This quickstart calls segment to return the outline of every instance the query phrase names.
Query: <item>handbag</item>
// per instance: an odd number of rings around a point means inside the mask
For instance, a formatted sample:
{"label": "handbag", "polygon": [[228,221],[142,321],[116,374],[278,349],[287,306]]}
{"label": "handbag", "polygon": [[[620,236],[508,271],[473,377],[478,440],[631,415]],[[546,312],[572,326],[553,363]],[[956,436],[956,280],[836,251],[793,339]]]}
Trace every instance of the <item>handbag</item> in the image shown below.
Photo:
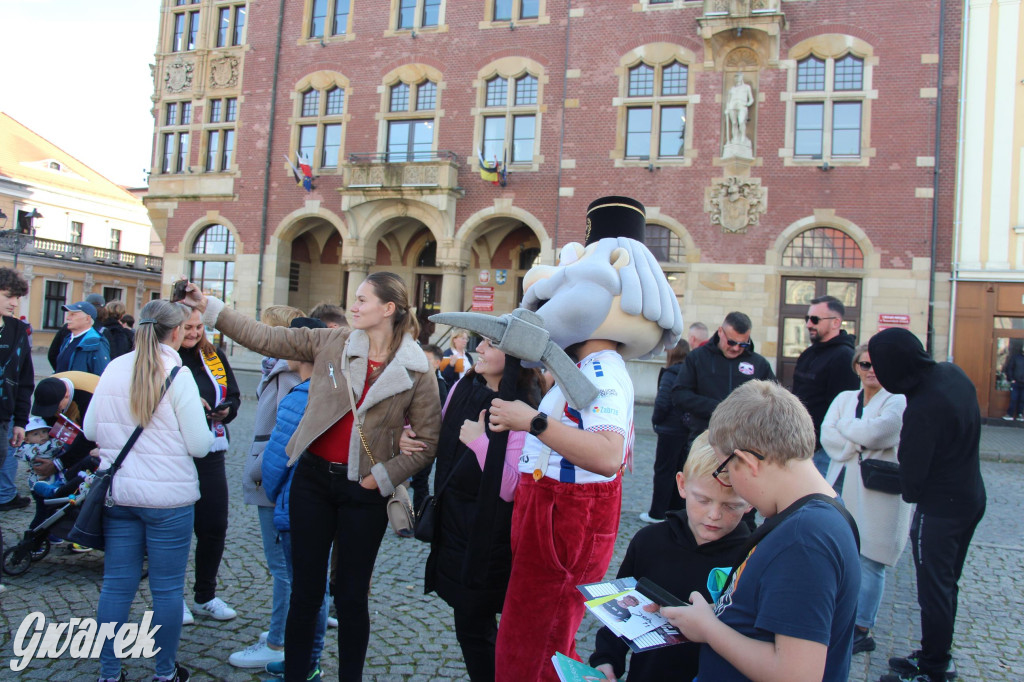
{"label": "handbag", "polygon": [[[111,495],[112,479],[121,466],[126,456],[142,433],[142,425],[136,427],[128,439],[111,467],[94,474],[88,487],[84,501],[79,502],[79,511],[73,526],[67,535],[68,541],[102,551],[105,547],[103,519],[105,509],[114,505]],[[181,367],[176,366],[172,370],[165,382],[161,394],[161,400]]]}
{"label": "handbag", "polygon": [[[386,504],[386,511],[389,522],[393,530],[401,537],[406,538],[413,537],[414,519],[414,514],[407,488],[403,483],[395,487]],[[376,465],[376,461],[369,448],[362,429],[362,424],[357,415],[357,408],[351,383],[350,381],[348,393],[350,398],[353,422],[356,427],[361,443],[371,462],[371,467]]]}
{"label": "handbag", "polygon": [[[858,452],[858,457],[862,482],[865,489],[884,493],[897,495],[901,494],[901,489],[899,475],[899,467],[897,463],[874,459],[864,459],[862,454]],[[855,414],[856,418],[861,419],[863,412],[863,402],[864,394],[862,390],[858,396],[858,402]]]}
{"label": "handbag", "polygon": [[414,538],[431,544],[435,537],[439,502],[440,496],[468,451],[468,447],[457,460],[440,486],[436,487],[434,495],[427,495],[415,511],[414,526]]}

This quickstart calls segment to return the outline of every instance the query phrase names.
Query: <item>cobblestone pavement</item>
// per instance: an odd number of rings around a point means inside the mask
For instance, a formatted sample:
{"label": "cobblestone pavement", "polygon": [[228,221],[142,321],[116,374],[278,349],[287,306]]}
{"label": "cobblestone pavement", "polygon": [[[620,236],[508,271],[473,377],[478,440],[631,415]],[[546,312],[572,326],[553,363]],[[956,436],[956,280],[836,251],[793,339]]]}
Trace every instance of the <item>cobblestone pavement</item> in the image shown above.
{"label": "cobblestone pavement", "polygon": [[[961,586],[955,654],[961,680],[1016,681],[1024,678],[1024,579],[1021,568],[1024,563],[1024,472],[1020,457],[1024,450],[1024,429],[985,427],[983,449],[990,460],[982,464],[989,497],[988,510],[972,544]],[[437,597],[422,595],[422,571],[428,546],[388,533],[380,550],[371,597],[372,634],[365,671],[366,679],[382,682],[466,679],[453,629],[450,609]],[[226,663],[229,654],[251,644],[267,626],[271,601],[270,581],[264,563],[255,509],[241,504],[240,478],[255,402],[249,397],[232,427],[234,437],[227,472],[232,485],[228,545],[220,572],[220,596],[240,612],[237,619],[222,623],[196,616],[196,624],[183,628],[179,659],[192,669],[196,680],[253,681],[267,679],[267,675],[234,668]],[[95,679],[98,669],[96,661],[76,661],[66,657],[33,661],[25,671],[15,674],[6,667],[13,653],[11,638],[27,614],[38,610],[54,621],[94,616],[102,573],[102,553],[76,555],[59,546],[22,576],[1,578],[7,589],[0,596],[0,679],[47,680]],[[908,550],[896,568],[891,570],[875,633],[877,651],[855,656],[850,680],[875,680],[886,671],[886,658],[892,654],[902,655],[917,647],[919,629],[912,562]],[[655,438],[650,428],[650,407],[636,407],[638,437],[635,472],[626,478],[620,534],[610,571],[613,575],[631,538],[641,525],[636,515],[648,508]],[[0,513],[0,524],[7,542],[14,541],[32,519],[29,510]],[[597,621],[588,615],[577,637],[580,652],[585,658],[592,650]],[[329,630],[324,666],[326,680],[336,677],[337,630]],[[126,665],[130,680],[150,679],[151,662],[130,660]],[[133,608],[133,618],[138,622],[151,597],[144,582]],[[257,376],[248,372],[238,372],[244,395],[252,396]]]}

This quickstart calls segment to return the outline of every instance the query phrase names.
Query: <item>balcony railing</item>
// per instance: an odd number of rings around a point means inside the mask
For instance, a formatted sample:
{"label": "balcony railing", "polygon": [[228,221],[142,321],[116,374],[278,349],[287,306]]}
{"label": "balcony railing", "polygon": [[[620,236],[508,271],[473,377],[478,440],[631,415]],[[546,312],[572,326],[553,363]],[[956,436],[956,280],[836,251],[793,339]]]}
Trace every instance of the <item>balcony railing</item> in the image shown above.
{"label": "balcony railing", "polygon": [[347,162],[344,166],[344,179],[345,189],[363,192],[380,190],[418,192],[437,190],[452,190],[458,188],[458,157],[453,151],[440,150],[419,152],[389,152],[357,153],[349,154]]}
{"label": "balcony railing", "polygon": [[162,258],[148,255],[103,248],[74,243],[24,235],[22,240],[0,239],[0,251],[13,252],[20,246],[21,256],[38,256],[49,258],[155,272],[161,272],[163,264]]}

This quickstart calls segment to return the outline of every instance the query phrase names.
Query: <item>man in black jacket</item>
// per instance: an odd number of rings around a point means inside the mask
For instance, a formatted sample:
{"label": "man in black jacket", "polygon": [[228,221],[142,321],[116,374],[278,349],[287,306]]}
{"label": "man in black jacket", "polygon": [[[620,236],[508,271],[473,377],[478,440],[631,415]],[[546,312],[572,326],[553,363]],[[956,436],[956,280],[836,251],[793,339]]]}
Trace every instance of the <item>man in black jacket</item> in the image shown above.
{"label": "man in black jacket", "polygon": [[860,382],[853,370],[852,363],[855,346],[855,338],[841,328],[846,308],[836,297],[823,296],[812,300],[805,319],[811,345],[802,352],[797,361],[794,373],[792,391],[802,402],[810,414],[814,425],[816,439],[814,462],[820,473],[824,476],[828,468],[829,458],[820,444],[820,431],[822,422],[832,402],[840,392],[859,388]]}
{"label": "man in black jacket", "polygon": [[917,576],[919,606],[921,610],[922,648],[905,658],[891,658],[889,662],[896,674],[883,676],[882,682],[941,682],[953,671],[951,650],[957,606],[958,584],[972,536],[986,509],[986,493],[980,470],[979,450],[981,418],[975,388],[961,368],[951,363],[936,363],[925,351],[919,339],[906,329],[894,328],[877,333],[869,342],[869,354],[879,381],[890,393],[907,395],[898,454],[902,499],[917,504],[910,531]]}
{"label": "man in black jacket", "polygon": [[12,451],[24,442],[24,428],[28,420],[34,381],[34,373],[27,325],[15,317],[21,299],[28,291],[27,283],[17,271],[9,268],[0,268],[0,374],[0,433],[6,434],[10,451],[5,444],[0,444],[0,511],[20,509],[30,504],[28,498],[17,494],[16,478],[18,465]]}
{"label": "man in black jacket", "polygon": [[695,438],[707,428],[712,412],[735,388],[752,379],[776,381],[775,376],[767,360],[755,352],[751,336],[751,320],[746,314],[739,312],[730,312],[716,332],[708,342],[688,354],[679,373],[672,391],[673,404],[680,414],[687,414],[690,437],[687,451]]}

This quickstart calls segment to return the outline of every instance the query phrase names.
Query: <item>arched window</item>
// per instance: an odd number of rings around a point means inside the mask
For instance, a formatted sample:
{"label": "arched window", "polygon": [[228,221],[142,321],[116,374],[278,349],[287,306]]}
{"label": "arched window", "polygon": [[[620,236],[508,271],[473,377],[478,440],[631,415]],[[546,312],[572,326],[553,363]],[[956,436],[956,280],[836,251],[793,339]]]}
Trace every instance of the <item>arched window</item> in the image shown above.
{"label": "arched window", "polygon": [[324,169],[334,169],[338,167],[342,144],[345,101],[345,84],[333,80],[318,88],[311,85],[300,91],[296,101],[297,113],[297,153],[311,164],[315,170]]}
{"label": "arched window", "polygon": [[413,83],[399,81],[389,86],[386,106],[387,130],[387,161],[392,162],[428,161],[434,156],[435,124],[438,94],[437,84],[429,79]]}
{"label": "arched window", "polygon": [[534,158],[537,135],[538,93],[538,79],[534,74],[526,73],[515,76],[497,74],[485,81],[483,109],[483,137],[481,144],[485,160],[514,164],[531,164]]}
{"label": "arched window", "polygon": [[682,241],[674,232],[663,226],[652,224],[648,224],[646,228],[646,244],[659,263],[669,263],[680,264],[685,263],[685,249]]}
{"label": "arched window", "polygon": [[213,224],[203,229],[193,242],[191,250],[189,279],[200,287],[203,292],[217,297],[226,302],[231,302],[233,293],[235,256],[236,250],[234,236],[226,226],[219,224]]}
{"label": "arched window", "polygon": [[687,66],[673,60],[666,63],[654,65],[642,62],[628,69],[626,88],[626,125],[625,158],[641,160],[652,159],[681,158],[685,151],[685,130],[687,118],[689,71]]}
{"label": "arched window", "polygon": [[863,252],[854,240],[843,231],[830,227],[816,227],[798,234],[787,246],[782,255],[782,266],[787,267],[800,267],[824,269],[862,269],[864,265]]}

